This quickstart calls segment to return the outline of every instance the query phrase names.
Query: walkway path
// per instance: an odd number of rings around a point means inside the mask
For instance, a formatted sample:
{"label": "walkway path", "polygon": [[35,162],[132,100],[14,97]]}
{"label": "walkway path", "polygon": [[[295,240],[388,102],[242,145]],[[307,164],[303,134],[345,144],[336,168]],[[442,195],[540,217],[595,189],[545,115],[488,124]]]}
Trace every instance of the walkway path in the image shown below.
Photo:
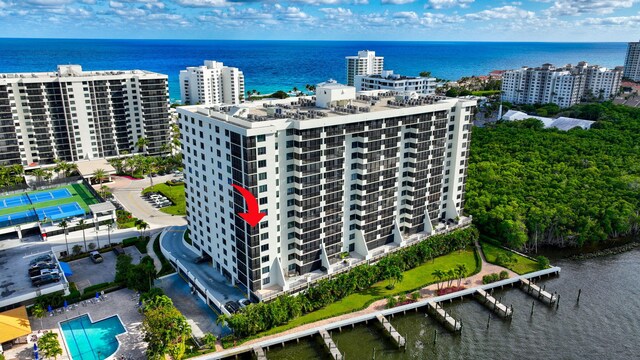
{"label": "walkway path", "polygon": [[[273,338],[306,330],[313,328],[322,326],[339,321],[354,318],[359,316],[376,312],[386,308],[387,300],[382,299],[374,302],[366,308],[362,310],[326,319],[303,325],[272,335],[251,340],[242,345],[248,345]],[[482,264],[480,272],[463,280],[461,284],[468,288],[482,285],[482,277],[492,273],[498,273],[502,271],[507,271],[510,277],[519,276],[511,270],[492,264],[486,262],[484,255],[480,249]],[[420,290],[421,299],[429,298],[437,296],[437,289],[447,285],[447,281],[427,286]]]}
{"label": "walkway path", "polygon": [[158,229],[160,230],[155,230],[149,231],[149,234],[150,240],[147,244],[147,255],[153,259],[154,267],[156,271],[156,273],[159,273],[162,267],[161,261],[155,253],[153,249],[153,244],[155,240],[156,237],[160,234],[163,229]]}

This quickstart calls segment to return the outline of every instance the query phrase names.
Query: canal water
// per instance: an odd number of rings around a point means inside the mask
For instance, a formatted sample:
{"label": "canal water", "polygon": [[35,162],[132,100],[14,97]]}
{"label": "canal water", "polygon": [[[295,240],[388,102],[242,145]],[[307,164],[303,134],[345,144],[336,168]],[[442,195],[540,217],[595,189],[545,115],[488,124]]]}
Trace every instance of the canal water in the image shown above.
{"label": "canal water", "polygon": [[[458,300],[443,305],[451,314],[463,322],[463,330],[461,335],[450,334],[439,324],[423,312],[398,315],[390,319],[395,328],[407,338],[407,349],[398,350],[384,334],[380,326],[372,323],[332,332],[332,337],[347,360],[368,359],[376,359],[585,359],[640,359],[640,250],[635,250],[623,254],[581,261],[559,260],[553,264],[562,267],[561,276],[539,281],[549,292],[557,291],[560,295],[559,308],[550,308],[536,300],[531,317],[533,298],[515,287],[494,292],[494,296],[502,299],[503,303],[514,306],[514,315],[512,321],[504,320],[492,316],[487,330],[489,311],[473,299]],[[285,344],[285,348],[273,347],[266,353],[269,360],[293,359],[327,359],[328,355],[318,337]],[[579,288],[582,292],[579,305],[576,301]]]}

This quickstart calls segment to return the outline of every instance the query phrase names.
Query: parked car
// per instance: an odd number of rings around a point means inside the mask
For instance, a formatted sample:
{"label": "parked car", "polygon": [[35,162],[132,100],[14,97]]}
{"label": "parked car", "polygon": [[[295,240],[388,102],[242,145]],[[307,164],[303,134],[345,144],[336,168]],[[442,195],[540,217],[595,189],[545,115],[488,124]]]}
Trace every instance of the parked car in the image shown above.
{"label": "parked car", "polygon": [[99,252],[97,251],[92,251],[89,256],[94,263],[101,263],[103,262],[103,258]]}
{"label": "parked car", "polygon": [[113,247],[113,251],[116,255],[117,256],[126,254],[123,248],[120,246],[118,245]]}
{"label": "parked car", "polygon": [[251,304],[251,301],[245,298],[243,298],[239,300],[238,303],[242,309],[243,308],[244,308]]}
{"label": "parked car", "polygon": [[31,274],[39,274],[40,270],[45,269],[56,269],[57,265],[53,263],[48,263],[42,262],[31,266],[28,270],[30,276],[34,276]]}
{"label": "parked car", "polygon": [[29,269],[30,270],[48,268],[55,268],[57,265],[55,263],[51,262],[41,262],[30,266]]}
{"label": "parked car", "polygon": [[41,255],[35,258],[30,261],[30,265],[34,265],[41,262],[51,262],[52,260],[52,256],[49,254],[45,254],[47,255]]}
{"label": "parked car", "polygon": [[228,313],[235,313],[239,311],[240,309],[240,305],[235,301],[228,301],[225,305],[226,310],[230,312]]}
{"label": "parked car", "polygon": [[61,281],[60,280],[60,276],[52,274],[47,274],[49,275],[42,275],[34,279],[32,279],[32,285],[36,287],[40,287],[41,286]]}
{"label": "parked car", "polygon": [[31,279],[35,279],[43,275],[55,275],[60,276],[60,273],[58,269],[57,268],[55,269],[42,269],[32,275],[30,274]]}

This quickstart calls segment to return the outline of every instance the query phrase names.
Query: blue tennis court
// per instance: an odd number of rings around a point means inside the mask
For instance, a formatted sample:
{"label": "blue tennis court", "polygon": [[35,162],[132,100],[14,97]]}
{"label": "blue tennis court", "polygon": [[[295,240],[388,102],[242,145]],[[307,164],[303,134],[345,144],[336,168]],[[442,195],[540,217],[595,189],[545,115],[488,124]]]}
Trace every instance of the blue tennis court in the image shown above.
{"label": "blue tennis court", "polygon": [[27,205],[29,204],[29,200],[26,195],[26,194],[16,196],[7,198],[0,200],[0,209],[15,207],[20,206]]}
{"label": "blue tennis court", "polygon": [[33,204],[41,202],[48,201],[56,199],[60,199],[67,198],[72,196],[68,189],[62,188],[63,189],[58,189],[44,192],[32,193],[28,195],[30,200]]}
{"label": "blue tennis court", "polygon": [[3,215],[0,215],[0,228],[9,226],[13,226],[18,225],[29,222],[33,222],[39,220],[34,210],[30,209],[25,211]]}
{"label": "blue tennis court", "polygon": [[37,215],[40,220],[44,220],[45,218],[48,220],[57,220],[74,216],[83,215],[86,213],[80,206],[77,202],[71,203],[43,208],[36,210]]}

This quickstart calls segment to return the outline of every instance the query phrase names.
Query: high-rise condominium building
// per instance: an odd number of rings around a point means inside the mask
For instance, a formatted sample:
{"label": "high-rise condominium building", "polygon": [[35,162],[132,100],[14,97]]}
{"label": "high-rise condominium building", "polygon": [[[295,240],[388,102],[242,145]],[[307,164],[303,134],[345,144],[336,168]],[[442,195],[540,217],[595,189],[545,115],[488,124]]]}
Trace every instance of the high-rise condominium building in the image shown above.
{"label": "high-rise condominium building", "polygon": [[[343,264],[338,258],[345,251],[361,259],[370,259],[393,247],[404,246],[443,229],[453,223],[466,222],[463,211],[471,126],[477,101],[430,96],[407,100],[390,92],[369,92],[356,95],[355,88],[335,83],[324,83],[317,86],[316,96],[248,103],[225,108],[190,106],[178,108],[184,156],[188,220],[192,243],[196,250],[211,257],[215,268],[237,285],[246,287],[260,298],[265,294],[292,290],[292,284],[319,272],[330,273]],[[241,185],[255,195],[260,211],[267,214],[256,227],[251,227],[237,214],[247,212],[248,206],[232,184]]]}
{"label": "high-rise condominium building", "polygon": [[0,164],[44,165],[53,163],[55,159],[70,161],[116,156],[126,151],[130,153],[140,151],[136,145],[139,138],[144,137],[148,142],[144,150],[150,154],[164,153],[169,131],[169,111],[167,76],[140,70],[124,71],[83,71],[80,65],[58,65],[57,72],[45,73],[20,73],[0,74]]}
{"label": "high-rise condominium building", "polygon": [[622,68],[609,69],[595,65],[589,65],[584,61],[575,66],[569,65],[557,68],[550,64],[543,64],[542,67],[534,68],[525,67],[515,70],[508,70],[503,74],[502,83],[502,100],[515,103],[526,104],[535,104],[554,103],[562,107],[569,107],[578,103],[584,99],[595,99],[606,100],[615,96],[619,90],[622,74]]}
{"label": "high-rise condominium building", "polygon": [[626,78],[636,82],[640,82],[640,42],[629,42],[625,60],[624,69],[624,78]]}
{"label": "high-rise condominium building", "polygon": [[363,50],[358,52],[357,56],[346,56],[347,76],[347,85],[354,86],[355,82],[355,76],[360,75],[369,75],[382,74],[384,62],[384,57],[375,55],[375,51]]}
{"label": "high-rise condominium building", "polygon": [[384,70],[378,75],[355,75],[355,87],[357,91],[380,90],[389,90],[401,93],[410,93],[414,92],[420,94],[431,94],[435,93],[436,85],[436,78],[405,76],[398,74],[394,74],[392,70]]}
{"label": "high-rise condominium building", "polygon": [[208,60],[204,62],[204,66],[193,67],[189,67],[185,70],[181,70],[179,75],[182,103],[191,105],[198,104],[207,105],[238,104],[243,102],[245,89],[243,72],[237,68],[226,66],[221,62]]}

